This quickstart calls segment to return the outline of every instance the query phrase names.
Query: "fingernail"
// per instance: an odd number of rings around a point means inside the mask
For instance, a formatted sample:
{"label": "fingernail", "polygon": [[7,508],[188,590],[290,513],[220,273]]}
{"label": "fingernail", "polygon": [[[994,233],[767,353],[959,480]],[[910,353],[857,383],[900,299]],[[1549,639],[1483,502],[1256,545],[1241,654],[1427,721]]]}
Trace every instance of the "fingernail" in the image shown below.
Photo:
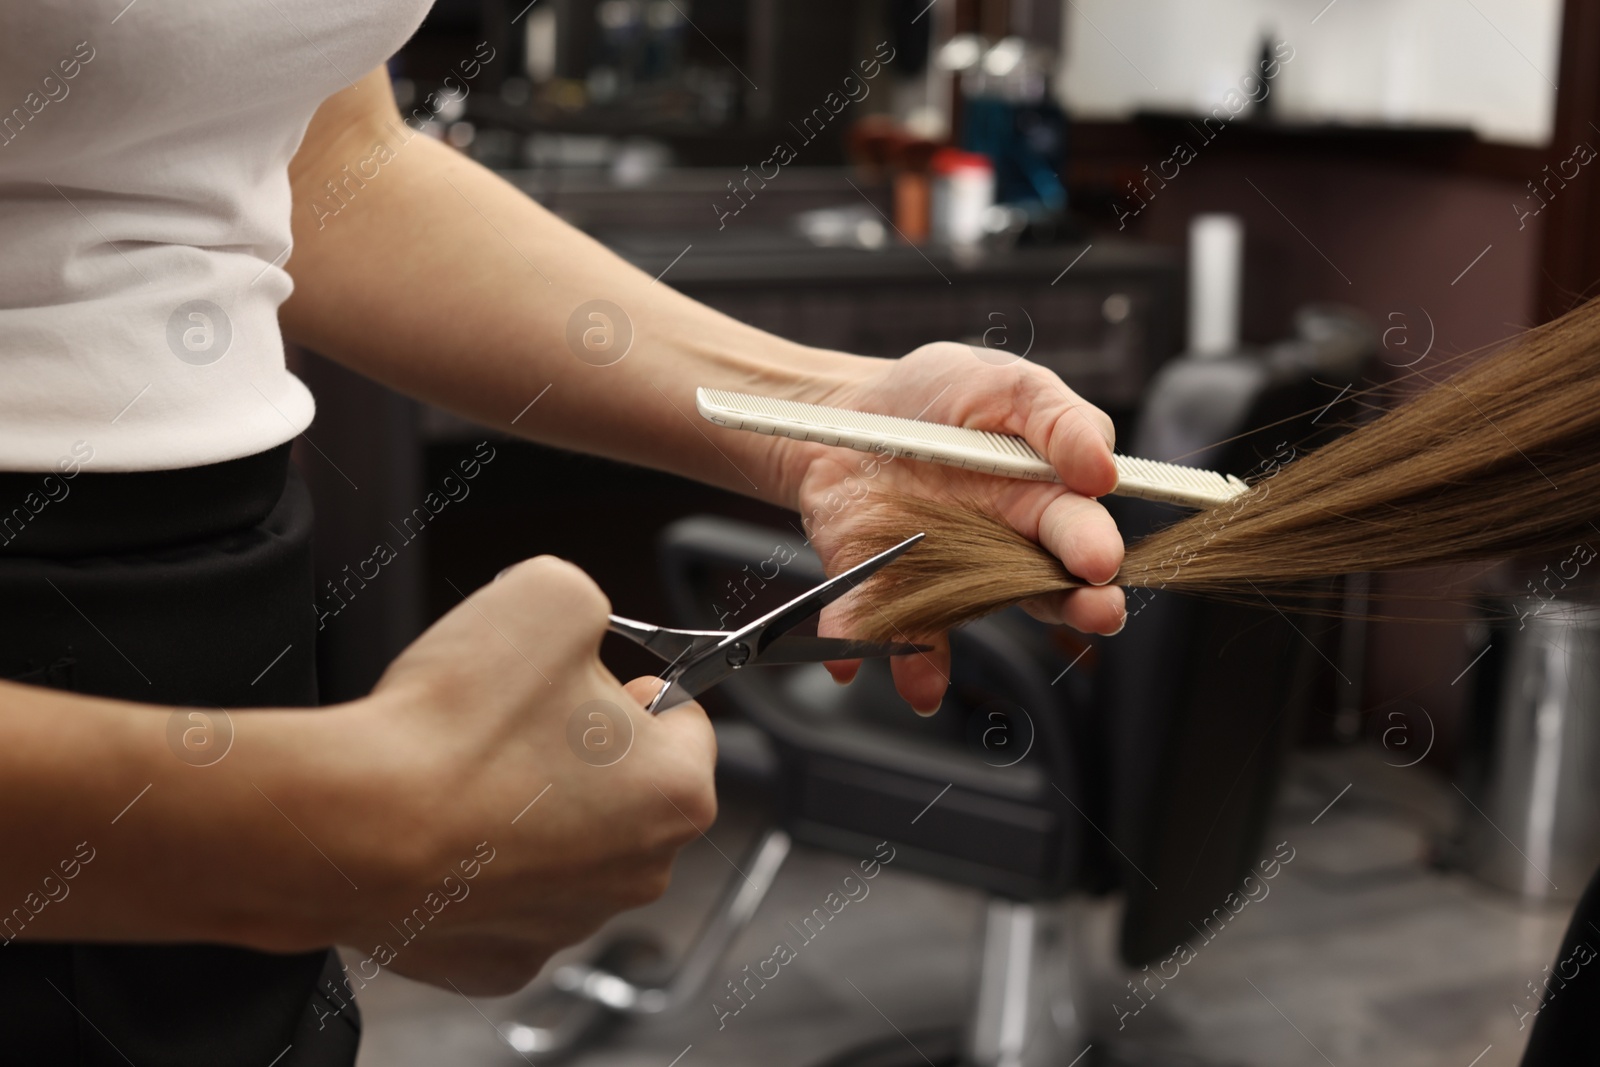
{"label": "fingernail", "polygon": [[913,709],[918,716],[925,718],[930,717],[936,714],[942,706],[943,696],[931,709],[926,710],[913,706]]}
{"label": "fingernail", "polygon": [[1129,616],[1126,612],[1124,612],[1119,626],[1108,634],[1105,636],[1115,636],[1121,633],[1125,628],[1127,624]]}

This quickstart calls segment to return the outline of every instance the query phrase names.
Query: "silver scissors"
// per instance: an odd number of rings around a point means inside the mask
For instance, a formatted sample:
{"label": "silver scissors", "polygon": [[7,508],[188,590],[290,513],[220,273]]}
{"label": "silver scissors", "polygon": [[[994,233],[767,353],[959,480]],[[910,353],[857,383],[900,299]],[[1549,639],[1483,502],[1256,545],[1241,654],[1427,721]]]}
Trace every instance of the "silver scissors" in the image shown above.
{"label": "silver scissors", "polygon": [[740,670],[752,666],[815,663],[832,660],[885,657],[927,651],[929,646],[910,644],[889,644],[790,634],[789,631],[917,544],[925,535],[920,533],[824,582],[740,629],[729,631],[686,630],[661,627],[613,615],[609,616],[609,630],[634,642],[670,663],[661,676],[666,683],[645,709],[654,714],[696,698]]}

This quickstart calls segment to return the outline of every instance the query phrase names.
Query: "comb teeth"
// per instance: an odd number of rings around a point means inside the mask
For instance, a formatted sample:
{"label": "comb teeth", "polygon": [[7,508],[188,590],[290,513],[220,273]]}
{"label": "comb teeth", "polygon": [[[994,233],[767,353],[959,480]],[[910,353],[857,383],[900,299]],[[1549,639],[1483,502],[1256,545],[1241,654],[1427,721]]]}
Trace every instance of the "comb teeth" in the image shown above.
{"label": "comb teeth", "polygon": [[1199,506],[1209,506],[1225,502],[1249,487],[1237,477],[1207,470],[1117,454],[1114,458],[1120,480],[1114,493],[1122,496]]}
{"label": "comb teeth", "polygon": [[[890,450],[896,455],[1000,476],[1045,481],[1060,481],[1051,465],[1021,438],[985,431],[701,387],[697,392],[697,408],[706,419],[722,426],[867,451]],[[1239,478],[1175,464],[1119,455],[1114,457],[1118,473],[1117,495],[1202,508],[1224,502],[1248,488]]]}

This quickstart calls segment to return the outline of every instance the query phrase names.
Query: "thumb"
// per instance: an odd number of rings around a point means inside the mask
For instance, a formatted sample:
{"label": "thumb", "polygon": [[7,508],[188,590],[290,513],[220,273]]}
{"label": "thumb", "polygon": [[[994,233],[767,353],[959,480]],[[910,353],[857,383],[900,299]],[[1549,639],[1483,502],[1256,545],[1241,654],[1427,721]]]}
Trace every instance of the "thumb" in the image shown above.
{"label": "thumb", "polygon": [[622,686],[624,690],[643,707],[648,705],[650,701],[663,686],[663,679],[652,676],[641,676],[633,679]]}
{"label": "thumb", "polygon": [[[640,717],[649,721],[648,729],[657,734],[658,739],[683,754],[699,772],[710,775],[715,767],[717,747],[714,731],[705,711],[697,701],[689,701],[672,707],[655,716],[642,712]],[[643,675],[628,682],[622,688],[644,708],[663,686],[662,679]]]}

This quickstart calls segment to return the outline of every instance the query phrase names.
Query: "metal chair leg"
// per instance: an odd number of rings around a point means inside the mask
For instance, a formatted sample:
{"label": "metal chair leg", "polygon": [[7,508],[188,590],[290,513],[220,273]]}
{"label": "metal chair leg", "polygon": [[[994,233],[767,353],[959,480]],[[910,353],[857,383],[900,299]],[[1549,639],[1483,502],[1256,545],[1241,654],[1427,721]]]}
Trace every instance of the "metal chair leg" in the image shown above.
{"label": "metal chair leg", "polygon": [[771,887],[793,844],[783,830],[768,829],[751,852],[743,875],[732,878],[717,907],[674,972],[666,981],[656,986],[637,983],[600,965],[572,964],[556,969],[551,980],[560,994],[575,1002],[553,1027],[514,1022],[504,1029],[507,1041],[520,1051],[535,1051],[557,1056],[570,1050],[604,1024],[619,1015],[655,1015],[676,1009],[700,993],[729,947],[750,922]]}
{"label": "metal chair leg", "polygon": [[1076,1007],[1065,946],[1048,913],[1032,904],[996,899],[989,902],[976,1008],[970,1024],[966,1050],[967,1061],[976,1067],[1039,1067],[1066,1064],[1083,1051],[1086,1039]]}

